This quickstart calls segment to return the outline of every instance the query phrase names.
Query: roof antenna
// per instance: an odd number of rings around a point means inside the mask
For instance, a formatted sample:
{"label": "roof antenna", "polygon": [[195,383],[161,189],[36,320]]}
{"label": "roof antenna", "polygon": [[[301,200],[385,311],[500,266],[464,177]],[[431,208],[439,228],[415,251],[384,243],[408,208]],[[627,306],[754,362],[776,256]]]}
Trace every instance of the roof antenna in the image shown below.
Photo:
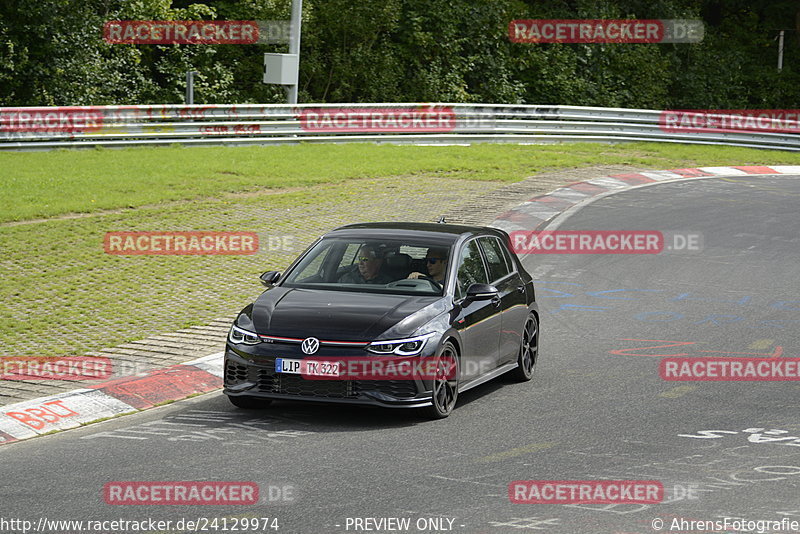
{"label": "roof antenna", "polygon": [[446,224],[445,216],[441,216],[437,221],[437,223],[442,224]]}

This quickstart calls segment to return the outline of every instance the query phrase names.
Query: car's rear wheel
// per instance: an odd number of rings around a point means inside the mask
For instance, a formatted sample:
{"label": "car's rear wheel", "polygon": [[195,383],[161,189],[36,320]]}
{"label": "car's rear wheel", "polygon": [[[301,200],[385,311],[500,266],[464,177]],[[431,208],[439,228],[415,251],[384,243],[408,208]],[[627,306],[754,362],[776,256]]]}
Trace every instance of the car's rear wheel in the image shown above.
{"label": "car's rear wheel", "polygon": [[437,358],[435,376],[433,383],[432,405],[423,409],[424,414],[428,417],[434,419],[440,419],[448,417],[453,410],[457,402],[460,370],[457,350],[450,341],[445,341],[441,353]]}
{"label": "car's rear wheel", "polygon": [[512,376],[519,381],[527,381],[531,380],[533,376],[538,355],[538,322],[534,314],[530,314],[527,319],[524,327],[518,359],[518,367],[512,372]]}
{"label": "car's rear wheel", "polygon": [[252,396],[243,396],[228,396],[229,401],[235,406],[242,409],[257,409],[267,407],[273,400],[269,399]]}

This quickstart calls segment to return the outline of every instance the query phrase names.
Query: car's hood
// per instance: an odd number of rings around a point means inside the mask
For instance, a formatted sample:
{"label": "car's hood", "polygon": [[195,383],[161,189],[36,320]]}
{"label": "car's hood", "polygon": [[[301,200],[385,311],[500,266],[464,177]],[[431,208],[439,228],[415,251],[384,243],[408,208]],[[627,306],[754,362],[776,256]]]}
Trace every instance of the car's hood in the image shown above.
{"label": "car's hood", "polygon": [[[441,297],[395,295],[316,290],[274,287],[261,295],[253,304],[252,313],[253,326],[256,332],[263,335],[302,338],[312,336],[322,340],[361,341],[372,340],[408,317],[441,300]],[[426,312],[412,321],[405,321],[403,325],[413,328],[430,319]]]}

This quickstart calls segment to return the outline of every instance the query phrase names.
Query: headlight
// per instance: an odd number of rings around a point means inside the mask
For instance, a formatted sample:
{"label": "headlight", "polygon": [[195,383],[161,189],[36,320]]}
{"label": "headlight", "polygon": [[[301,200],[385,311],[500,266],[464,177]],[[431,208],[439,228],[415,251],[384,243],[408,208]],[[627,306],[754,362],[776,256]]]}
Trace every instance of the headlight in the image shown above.
{"label": "headlight", "polygon": [[234,325],[231,328],[228,338],[232,343],[237,344],[254,345],[262,342],[256,333],[244,330]]}
{"label": "headlight", "polygon": [[436,333],[430,333],[424,335],[411,338],[396,340],[376,341],[369,344],[366,348],[370,352],[383,355],[387,355],[394,354],[402,356],[412,356],[420,353],[425,345],[426,341]]}

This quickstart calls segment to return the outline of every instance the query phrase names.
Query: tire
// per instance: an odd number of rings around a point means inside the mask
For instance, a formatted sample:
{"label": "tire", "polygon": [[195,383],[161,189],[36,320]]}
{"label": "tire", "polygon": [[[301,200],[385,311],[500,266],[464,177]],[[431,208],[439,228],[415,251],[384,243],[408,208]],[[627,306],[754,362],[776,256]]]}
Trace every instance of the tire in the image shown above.
{"label": "tire", "polygon": [[272,401],[272,399],[263,398],[252,396],[228,396],[228,400],[235,406],[242,409],[258,409],[267,407]]}
{"label": "tire", "polygon": [[530,381],[533,377],[538,356],[538,337],[539,333],[538,326],[538,322],[534,314],[530,314],[527,319],[524,327],[518,359],[518,367],[510,373],[511,377],[520,382]]}
{"label": "tire", "polygon": [[[460,371],[459,364],[458,353],[455,347],[450,341],[446,341],[442,349],[441,353],[437,358],[437,376],[433,383],[433,392],[432,405],[428,407],[423,408],[422,412],[425,417],[431,419],[442,419],[448,417],[453,410],[456,404],[458,396],[459,378]],[[456,367],[451,377],[446,376],[446,367],[442,364],[446,361],[450,361],[455,362]]]}

